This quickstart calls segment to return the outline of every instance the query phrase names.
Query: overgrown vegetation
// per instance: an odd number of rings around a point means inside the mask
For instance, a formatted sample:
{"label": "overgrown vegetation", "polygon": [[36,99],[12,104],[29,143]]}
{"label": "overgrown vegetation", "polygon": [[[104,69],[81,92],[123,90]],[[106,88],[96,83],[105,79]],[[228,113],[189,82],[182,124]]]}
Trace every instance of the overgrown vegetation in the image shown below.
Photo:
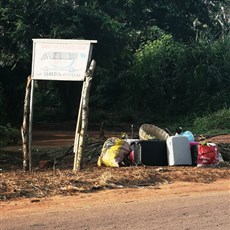
{"label": "overgrown vegetation", "polygon": [[11,144],[15,144],[17,143],[20,136],[19,135],[19,131],[15,128],[10,126],[12,125],[8,124],[5,126],[0,125],[0,147]]}
{"label": "overgrown vegetation", "polygon": [[196,118],[194,122],[194,126],[198,133],[207,133],[214,134],[219,133],[217,134],[224,133],[230,133],[230,109],[223,109],[214,113],[206,115],[207,116]]}

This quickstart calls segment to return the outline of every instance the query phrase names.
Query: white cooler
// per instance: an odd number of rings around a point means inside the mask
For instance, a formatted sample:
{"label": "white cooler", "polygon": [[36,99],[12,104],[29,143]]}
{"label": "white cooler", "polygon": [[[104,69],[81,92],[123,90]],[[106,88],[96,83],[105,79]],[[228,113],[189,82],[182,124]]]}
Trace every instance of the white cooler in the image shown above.
{"label": "white cooler", "polygon": [[192,165],[192,161],[190,147],[188,138],[184,136],[172,136],[168,138],[167,139],[166,144],[167,142],[167,152],[168,162],[170,166],[185,165]]}

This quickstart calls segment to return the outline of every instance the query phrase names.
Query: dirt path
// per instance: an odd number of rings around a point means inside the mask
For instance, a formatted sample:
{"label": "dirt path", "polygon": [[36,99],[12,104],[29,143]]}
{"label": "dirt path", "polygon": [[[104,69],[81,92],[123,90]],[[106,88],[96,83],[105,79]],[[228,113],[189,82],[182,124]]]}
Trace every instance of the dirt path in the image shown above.
{"label": "dirt path", "polygon": [[35,146],[54,146],[52,147],[59,146],[57,147],[64,146],[69,146],[73,145],[74,141],[74,137],[75,133],[72,131],[49,131],[35,130],[34,132],[33,130],[33,135],[32,144]]}
{"label": "dirt path", "polygon": [[[74,141],[75,131],[57,130],[42,130],[36,129],[38,130],[33,130],[32,143],[33,146],[56,147],[67,146],[69,146],[73,145]],[[220,135],[212,137],[213,138],[208,138],[207,141],[217,143],[230,143],[230,134],[223,134],[225,135]],[[116,131],[105,131],[105,137],[108,138],[114,136],[120,137],[122,132]],[[99,131],[88,131],[88,136],[92,138],[99,139],[100,137]],[[21,140],[19,140],[19,144],[15,147],[21,147]]]}
{"label": "dirt path", "polygon": [[34,213],[39,212],[45,209],[48,210],[54,210],[65,209],[66,207],[70,207],[76,204],[80,208],[88,205],[93,206],[101,205],[105,204],[105,199],[107,204],[111,204],[118,201],[122,202],[126,202],[131,200],[134,201],[141,199],[148,199],[152,197],[155,199],[161,199],[165,197],[171,197],[184,196],[192,194],[202,194],[224,192],[228,192],[230,196],[230,179],[220,180],[222,179],[210,184],[199,183],[183,182],[177,182],[170,184],[151,187],[145,187],[120,189],[106,190],[99,191],[94,193],[78,193],[75,195],[66,197],[64,196],[57,196],[45,198],[32,198],[30,199],[20,198],[16,200],[8,201],[0,201],[2,213],[2,217],[6,217],[10,214],[11,215],[20,215],[29,211]]}
{"label": "dirt path", "polygon": [[68,226],[68,229],[124,229],[124,227],[128,229],[163,229],[170,227],[174,229],[219,229],[224,230],[229,228],[230,224],[228,215],[230,206],[229,200],[230,188],[229,180],[220,180],[214,183],[208,184],[178,182],[168,185],[162,185],[158,187],[134,189],[124,189],[108,190],[87,194],[80,194],[68,197],[56,197],[40,199],[24,199],[8,202],[1,202],[1,216],[2,230],[9,229],[63,229]]}
{"label": "dirt path", "polygon": [[[33,145],[38,146],[58,146],[69,145],[73,145],[74,141],[74,135],[75,135],[74,131],[50,131],[34,130],[33,133]],[[226,134],[224,135],[220,135],[207,139],[207,141],[217,143],[230,143],[230,134]],[[122,132],[116,132],[107,131],[105,134],[107,138],[114,136],[120,136]],[[88,135],[91,137],[95,138],[99,138],[100,136],[99,132],[95,131],[88,131]]]}

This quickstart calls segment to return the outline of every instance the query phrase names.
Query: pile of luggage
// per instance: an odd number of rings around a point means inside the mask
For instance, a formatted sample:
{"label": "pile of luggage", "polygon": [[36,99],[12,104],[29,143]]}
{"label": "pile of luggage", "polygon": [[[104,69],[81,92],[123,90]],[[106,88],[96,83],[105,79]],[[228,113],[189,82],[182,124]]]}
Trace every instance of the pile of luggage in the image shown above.
{"label": "pile of luggage", "polygon": [[176,134],[171,136],[161,128],[150,124],[143,124],[139,130],[139,139],[121,139],[116,137],[112,137],[106,140],[104,144],[98,160],[98,166],[105,166],[118,167],[125,164],[135,165],[158,166],[170,166],[191,165],[196,166],[217,165],[220,159],[217,147],[214,143],[196,142],[192,133],[188,131],[183,132],[182,128],[178,129]]}

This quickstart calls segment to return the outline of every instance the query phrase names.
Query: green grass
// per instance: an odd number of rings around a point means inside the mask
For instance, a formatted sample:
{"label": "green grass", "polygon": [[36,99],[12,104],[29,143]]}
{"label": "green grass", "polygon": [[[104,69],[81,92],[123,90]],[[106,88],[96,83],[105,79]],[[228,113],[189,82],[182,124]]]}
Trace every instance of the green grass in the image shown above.
{"label": "green grass", "polygon": [[194,129],[195,129],[197,133],[201,133],[218,134],[230,133],[230,109],[224,108],[214,113],[201,117],[197,117],[194,121]]}

